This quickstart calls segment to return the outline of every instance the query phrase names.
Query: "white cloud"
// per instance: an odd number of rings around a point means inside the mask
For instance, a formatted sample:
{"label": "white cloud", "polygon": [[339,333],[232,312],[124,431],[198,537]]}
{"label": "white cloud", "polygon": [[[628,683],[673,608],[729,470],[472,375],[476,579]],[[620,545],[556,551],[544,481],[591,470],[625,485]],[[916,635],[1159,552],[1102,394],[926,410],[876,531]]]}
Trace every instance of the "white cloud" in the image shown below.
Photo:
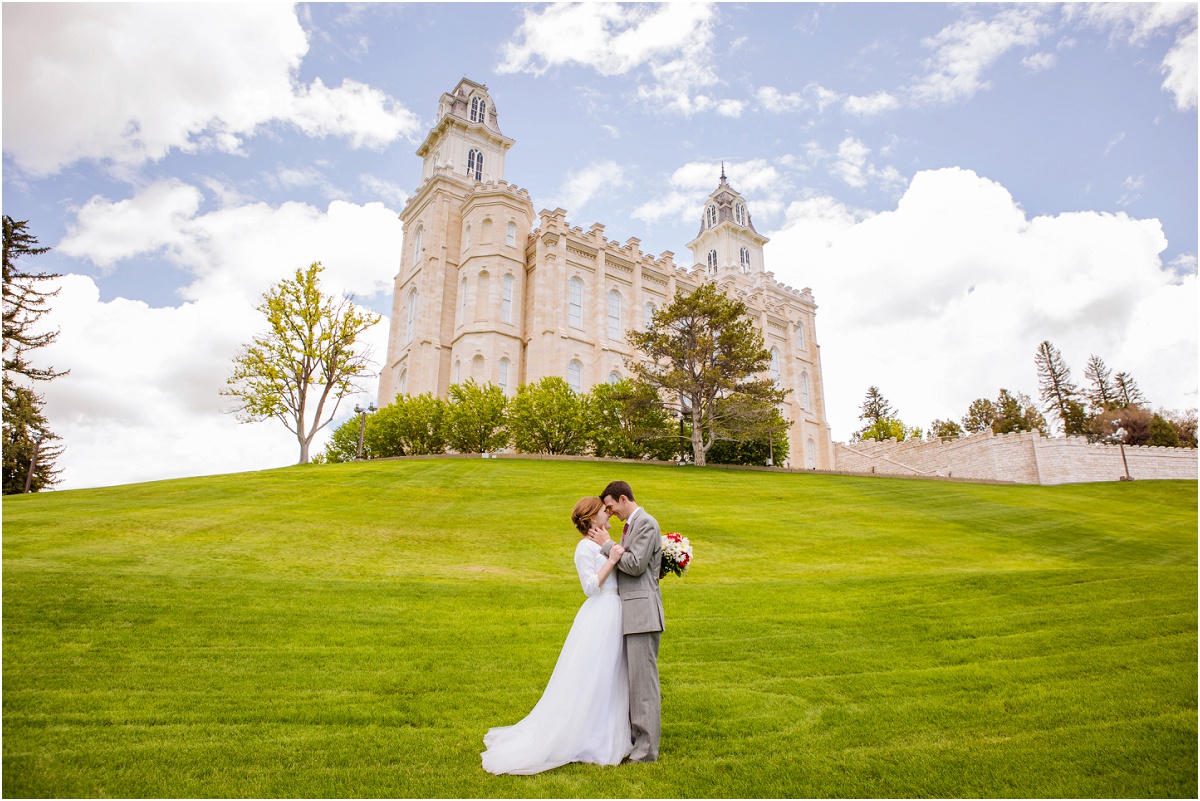
{"label": "white cloud", "polygon": [[755,95],[761,107],[768,112],[775,113],[793,112],[806,109],[810,107],[802,93],[796,92],[785,94],[776,88],[769,86],[759,87]]}
{"label": "white cloud", "polygon": [[919,104],[952,103],[967,100],[990,85],[983,76],[1000,58],[1013,48],[1034,46],[1051,28],[1041,21],[1045,10],[1035,5],[1022,5],[1004,10],[991,20],[959,20],[921,43],[935,52],[926,63],[927,74],[905,90],[911,101]]}
{"label": "white cloud", "polygon": [[402,208],[409,198],[409,193],[400,185],[369,174],[362,174],[360,178],[360,183],[363,188],[395,207]]}
{"label": "white cloud", "polygon": [[549,202],[549,206],[558,206],[566,209],[573,215],[588,204],[591,199],[597,196],[611,195],[614,191],[629,185],[621,165],[611,160],[592,163],[577,171],[568,173],[558,191]]}
{"label": "white cloud", "polygon": [[894,210],[865,217],[828,198],[813,198],[790,206],[787,222],[767,247],[768,265],[781,279],[795,286],[812,286],[820,309],[817,323],[827,395],[827,411],[836,439],[845,440],[858,425],[857,413],[867,386],[878,385],[910,424],[925,426],[934,418],[960,418],[973,398],[995,396],[1000,387],[1036,394],[1035,346],[1046,338],[1060,348],[1080,380],[1088,354],[1095,353],[1112,365],[1132,373],[1153,403],[1176,409],[1196,404],[1196,276],[1163,269],[1159,255],[1167,245],[1158,220],[1134,220],[1123,213],[1075,212],[1029,219],[1004,187],[966,170],[953,168],[918,173]]}
{"label": "white cloud", "polygon": [[641,71],[637,95],[646,104],[687,116],[708,111],[735,118],[741,112],[742,101],[722,100],[698,91],[720,83],[713,64],[713,46],[716,9],[713,3],[685,3],[626,5],[611,3],[585,3],[577,4],[553,4],[525,10],[523,20],[511,40],[504,45],[497,73],[527,72],[538,76],[558,67],[579,66],[589,68],[606,77]]}
{"label": "white cloud", "polygon": [[1053,67],[1056,63],[1057,59],[1056,54],[1048,52],[1040,52],[1021,59],[1021,64],[1031,72],[1039,72]]}
{"label": "white cloud", "polygon": [[903,184],[904,178],[895,167],[890,165],[880,168],[867,161],[871,151],[863,142],[853,137],[847,137],[839,145],[837,155],[830,165],[829,169],[830,173],[852,187],[861,189],[874,180],[886,188],[894,188]]}
{"label": "white cloud", "polygon": [[753,218],[760,220],[783,210],[783,194],[791,188],[790,181],[771,163],[762,158],[743,162],[690,162],[676,169],[668,179],[666,192],[642,204],[630,216],[649,222],[668,218],[687,222],[694,221],[699,224],[703,207],[709,193],[716,189],[723,165],[729,184],[746,198]]}
{"label": "white cloud", "polygon": [[901,102],[895,97],[885,91],[881,91],[869,96],[850,96],[844,101],[843,108],[849,113],[861,116],[872,116],[898,108]]}
{"label": "white cloud", "polygon": [[[58,251],[118,270],[123,260],[152,254],[190,271],[194,281],[180,291],[187,302],[157,309],[122,297],[102,302],[91,278],[68,274],[46,323],[62,329],[57,341],[46,349],[46,358],[72,371],[45,388],[48,413],[65,441],[63,489],[169,477],[278,466],[294,462],[299,453],[292,437],[280,423],[241,425],[220,410],[228,406],[220,397],[234,352],[264,325],[254,307],[268,286],[315,260],[324,263],[323,286],[326,291],[368,297],[389,289],[402,243],[396,212],[376,202],[360,206],[336,200],[325,211],[295,202],[273,208],[257,202],[200,213],[203,197],[197,188],[173,180],[152,185],[131,198],[116,202],[94,197],[79,213]],[[379,361],[386,350],[386,318],[365,339]]]}
{"label": "white cloud", "polygon": [[270,3],[226,4],[29,4],[4,8],[4,149],[19,167],[33,174],[51,174],[78,160],[95,159],[120,171],[163,158],[170,150],[239,152],[244,139],[266,125],[278,122],[293,124],[310,136],[346,136],[354,147],[377,147],[417,131],[417,117],[378,90],[350,80],[330,89],[318,78],[310,86],[297,83],[296,75],[309,44],[291,5]]}
{"label": "white cloud", "polygon": [[1112,41],[1123,41],[1134,46],[1142,46],[1151,38],[1159,35],[1175,33],[1175,42],[1162,61],[1160,71],[1166,75],[1162,87],[1174,96],[1177,109],[1182,110],[1197,108],[1197,6],[1193,3],[1086,3],[1065,5],[1064,18],[1073,21],[1077,19],[1100,30],[1107,30]]}
{"label": "white cloud", "polygon": [[1167,75],[1162,88],[1174,94],[1177,110],[1197,109],[1197,84],[1198,80],[1197,61],[1198,57],[1197,44],[1197,30],[1193,29],[1188,33],[1182,35],[1164,58],[1161,69]]}
{"label": "white cloud", "polygon": [[367,297],[389,287],[401,243],[401,227],[395,211],[378,202],[359,205],[333,200],[325,211],[296,201],[273,207],[265,203],[251,203],[200,213],[202,195],[197,188],[172,179],[150,185],[131,198],[119,201],[94,196],[80,211],[57,249],[67,255],[85,258],[108,270],[121,261],[140,256],[160,256],[193,275],[194,281],[180,290],[181,296],[189,300],[236,291],[252,297],[298,267],[320,260],[329,268],[326,280],[336,283],[336,288]]}
{"label": "white cloud", "polygon": [[[82,275],[67,275],[60,279],[61,288],[49,320],[61,329],[58,340],[46,349],[47,359],[70,366],[71,372],[45,387],[47,414],[66,449],[56,464],[63,469],[61,489],[68,489],[283,466],[297,462],[299,447],[294,437],[277,421],[241,425],[228,413],[229,401],[221,396],[232,358],[240,346],[264,326],[250,299],[240,294],[211,296],[173,308],[151,308],[140,302],[119,298],[102,303],[93,280]],[[374,326],[362,342],[380,354],[385,346],[387,320]],[[319,433],[312,452],[320,452],[329,429]],[[365,382],[372,392],[362,397],[373,400],[375,381]]]}

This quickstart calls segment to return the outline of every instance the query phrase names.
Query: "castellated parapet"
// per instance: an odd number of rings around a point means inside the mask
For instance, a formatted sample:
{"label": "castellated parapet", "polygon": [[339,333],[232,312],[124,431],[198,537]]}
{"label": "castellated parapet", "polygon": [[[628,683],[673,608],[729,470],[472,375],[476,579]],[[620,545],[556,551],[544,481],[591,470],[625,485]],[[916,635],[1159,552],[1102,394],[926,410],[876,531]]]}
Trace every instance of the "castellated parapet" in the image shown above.
{"label": "castellated parapet", "polygon": [[439,103],[437,122],[416,152],[424,160],[421,180],[399,215],[404,227],[404,246],[395,280],[387,360],[380,376],[379,404],[387,405],[399,394],[431,393],[444,398],[450,385],[470,378],[498,385],[511,397],[519,385],[558,375],[578,392],[630,375],[628,363],[640,356],[627,341],[628,330],[644,330],[650,317],[679,292],[690,292],[708,280],[746,303],[771,354],[770,376],[790,392],[781,411],[792,424],[788,432],[792,466],[830,470],[833,460],[811,290],[787,287],[765,269],[761,245],[769,241],[754,229],[746,201],[722,176],[708,199],[697,238],[688,244],[696,267],[678,264],[671,250],[655,256],[642,251],[639,237],[611,240],[600,222],[585,228],[568,223],[566,209],[535,211],[528,192],[504,179],[504,159],[513,142],[499,132],[498,113],[486,86],[465,79]]}
{"label": "castellated parapet", "polygon": [[1197,479],[1198,454],[1196,449],[1125,445],[1123,462],[1120,445],[1090,443],[1083,437],[1045,437],[1036,432],[1017,432],[1000,435],[985,432],[949,440],[868,441],[853,443],[834,443],[835,465],[837,471],[881,475],[960,478],[1046,485],[1119,480],[1124,477],[1126,461],[1132,479]]}

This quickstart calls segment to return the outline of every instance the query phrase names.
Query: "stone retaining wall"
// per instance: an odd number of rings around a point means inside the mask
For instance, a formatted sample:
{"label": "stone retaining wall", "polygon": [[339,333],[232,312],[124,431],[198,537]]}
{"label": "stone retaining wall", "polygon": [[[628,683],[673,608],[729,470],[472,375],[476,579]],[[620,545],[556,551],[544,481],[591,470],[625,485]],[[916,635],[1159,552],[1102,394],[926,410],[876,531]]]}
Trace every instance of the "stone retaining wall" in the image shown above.
{"label": "stone retaining wall", "polygon": [[[987,432],[944,442],[919,440],[851,443],[835,443],[835,470],[842,472],[994,480],[1030,484],[1055,484],[1118,480],[1126,474],[1119,446],[1089,443],[1081,437],[1047,438],[1034,431],[997,435]],[[1135,479],[1197,479],[1197,449],[1127,446],[1124,450],[1131,477]]]}

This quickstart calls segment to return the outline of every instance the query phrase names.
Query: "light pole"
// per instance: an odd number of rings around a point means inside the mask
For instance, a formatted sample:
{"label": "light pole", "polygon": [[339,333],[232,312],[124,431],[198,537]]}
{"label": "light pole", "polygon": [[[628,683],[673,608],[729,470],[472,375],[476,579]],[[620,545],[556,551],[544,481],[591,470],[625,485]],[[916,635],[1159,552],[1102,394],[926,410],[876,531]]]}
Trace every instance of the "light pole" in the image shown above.
{"label": "light pole", "polygon": [[1120,426],[1120,422],[1119,418],[1112,423],[1116,428],[1114,435],[1119,445],[1125,472],[1125,475],[1119,480],[1129,481],[1133,480],[1129,472],[1127,460],[1124,448],[1124,440],[1127,432]]}
{"label": "light pole", "polygon": [[367,409],[363,409],[358,405],[356,405],[354,411],[360,415],[360,431],[358,441],[356,460],[361,460],[364,442],[365,426],[365,417],[368,412],[373,412],[377,410],[372,402]]}
{"label": "light pole", "polygon": [[767,466],[770,467],[774,466],[773,453],[773,433],[769,433],[768,436],[769,454],[767,462]]}

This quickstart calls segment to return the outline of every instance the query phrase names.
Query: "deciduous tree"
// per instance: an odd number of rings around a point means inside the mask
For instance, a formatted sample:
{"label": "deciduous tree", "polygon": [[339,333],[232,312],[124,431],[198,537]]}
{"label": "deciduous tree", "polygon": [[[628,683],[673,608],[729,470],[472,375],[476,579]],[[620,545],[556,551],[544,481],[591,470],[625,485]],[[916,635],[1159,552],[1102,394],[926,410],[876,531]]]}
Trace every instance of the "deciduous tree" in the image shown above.
{"label": "deciduous tree", "polygon": [[678,450],[678,441],[673,422],[654,387],[644,383],[621,378],[618,382],[598,384],[591,390],[587,405],[592,453],[598,457],[670,460]]}
{"label": "deciduous tree", "polygon": [[930,432],[933,437],[944,440],[948,440],[957,438],[963,435],[964,430],[958,423],[951,420],[946,420],[936,419],[930,425]]}
{"label": "deciduous tree", "polygon": [[450,402],[446,411],[446,431],[448,446],[461,453],[490,453],[504,449],[509,444],[511,436],[507,426],[507,410],[508,400],[501,388],[490,383],[482,386],[469,378],[466,382],[451,385],[449,389]]}
{"label": "deciduous tree", "polygon": [[369,375],[369,349],[357,349],[358,337],[380,319],[378,315],[360,311],[348,296],[336,299],[320,289],[321,264],[316,262],[270,288],[257,308],[267,319],[268,331],[255,337],[235,358],[233,369],[222,394],[237,401],[233,411],[242,422],[256,422],[272,418],[278,419],[296,436],[300,449],[299,463],[308,463],[312,437],[333,419],[343,398],[362,391],[355,381]]}
{"label": "deciduous tree", "polygon": [[584,397],[575,393],[561,377],[549,376],[536,383],[520,385],[516,396],[509,403],[509,417],[514,446],[521,452],[536,453],[582,455],[586,450],[589,440],[587,405]]}
{"label": "deciduous tree", "polygon": [[714,283],[705,282],[691,293],[678,293],[670,303],[655,313],[646,331],[627,331],[627,340],[646,357],[625,362],[636,377],[654,387],[670,407],[690,418],[693,456],[696,466],[705,466],[707,454],[723,428],[727,429],[735,422],[730,418],[752,407],[729,400],[743,399],[773,405],[781,403],[788,393],[764,375],[770,364],[770,355],[745,303],[728,296]]}

